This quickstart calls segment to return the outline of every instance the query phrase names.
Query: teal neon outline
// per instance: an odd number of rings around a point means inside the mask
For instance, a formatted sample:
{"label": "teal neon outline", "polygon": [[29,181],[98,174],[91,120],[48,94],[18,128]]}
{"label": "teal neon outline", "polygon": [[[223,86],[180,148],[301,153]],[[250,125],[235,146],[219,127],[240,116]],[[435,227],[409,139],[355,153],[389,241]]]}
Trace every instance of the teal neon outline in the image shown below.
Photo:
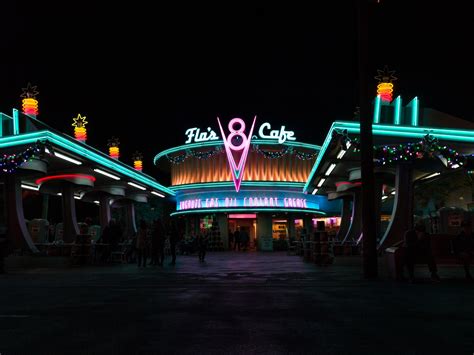
{"label": "teal neon outline", "polygon": [[[282,187],[299,188],[303,188],[305,183],[301,182],[286,182],[264,181],[243,181],[242,184],[243,187]],[[217,182],[201,183],[180,185],[170,186],[169,188],[174,191],[186,190],[207,188],[226,187],[234,187],[232,180],[227,182]]]}
{"label": "teal neon outline", "polygon": [[13,109],[13,135],[18,135],[20,134],[19,121],[19,114],[17,109]]}
{"label": "teal neon outline", "polygon": [[[159,153],[155,156],[153,161],[156,166],[158,160],[164,156],[170,154],[180,151],[183,151],[189,149],[207,147],[220,146],[224,144],[222,140],[221,139],[213,141],[198,143],[193,143],[170,148]],[[277,141],[262,139],[252,139],[251,142],[252,145],[285,145],[295,147],[310,149],[317,151],[321,150],[321,146],[311,144],[292,141],[286,141],[281,144]]]}
{"label": "teal neon outline", "polygon": [[394,124],[396,125],[400,125],[401,119],[401,109],[402,101],[401,96],[399,96],[395,99],[394,104]]}
{"label": "teal neon outline", "polygon": [[[379,136],[386,136],[408,138],[422,138],[429,133],[431,135],[441,140],[474,143],[474,130],[467,130],[447,129],[427,127],[378,124],[372,125],[373,130],[373,134]],[[346,130],[350,134],[360,134],[360,124],[356,122],[335,121],[332,125],[328,133],[303,189],[303,192],[309,192],[309,187],[332,139],[332,134],[334,130]]]}
{"label": "teal neon outline", "polygon": [[377,95],[375,99],[374,111],[373,118],[373,123],[376,124],[380,123],[381,105],[381,95]]}
{"label": "teal neon outline", "polygon": [[412,101],[410,102],[410,106],[412,106],[412,117],[411,122],[412,126],[418,126],[418,122],[419,106],[419,101],[417,97],[414,97]]}
{"label": "teal neon outline", "polygon": [[247,208],[227,208],[217,209],[213,208],[207,209],[196,209],[182,210],[171,213],[170,216],[189,214],[204,213],[223,213],[230,212],[228,213],[239,212],[292,212],[311,213],[323,215],[328,215],[324,212],[319,210],[309,209],[299,209],[277,208],[255,208],[249,207]]}
{"label": "teal neon outline", "polygon": [[72,138],[66,138],[58,134],[46,130],[0,138],[0,148],[3,148],[34,143],[38,140],[48,140],[53,144],[79,155],[82,158],[88,159],[105,167],[128,177],[142,183],[150,188],[158,190],[175,197],[175,192],[168,188],[163,186],[147,175],[142,173],[139,173],[131,167],[119,161],[112,159],[107,155],[85,144],[77,142]]}

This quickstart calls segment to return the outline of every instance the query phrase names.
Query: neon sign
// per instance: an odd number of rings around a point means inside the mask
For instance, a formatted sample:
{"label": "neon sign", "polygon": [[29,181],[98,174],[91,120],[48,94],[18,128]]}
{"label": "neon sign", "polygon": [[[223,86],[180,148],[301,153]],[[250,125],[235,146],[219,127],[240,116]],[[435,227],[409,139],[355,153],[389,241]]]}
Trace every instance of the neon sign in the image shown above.
{"label": "neon sign", "polygon": [[264,132],[265,129],[269,130],[272,128],[271,127],[270,123],[266,122],[261,125],[258,132],[261,139],[273,139],[278,140],[278,143],[283,144],[286,140],[290,140],[293,141],[297,139],[294,136],[294,132],[292,131],[285,131],[285,126],[281,126],[280,130],[271,130],[267,136]]}
{"label": "neon sign", "polygon": [[[296,139],[294,136],[294,131],[287,131],[286,126],[282,126],[278,129],[271,130],[271,123],[265,122],[259,127],[258,132],[258,137],[262,139],[277,140],[279,144],[281,144],[288,140],[289,141],[295,141]],[[201,131],[201,129],[194,127],[186,130],[185,135],[188,137],[184,144],[196,143],[219,140],[220,138],[215,131],[208,127],[206,131]]]}
{"label": "neon sign", "polygon": [[[223,139],[228,161],[231,171],[236,191],[239,192],[241,183],[244,174],[245,164],[250,146],[250,142],[254,128],[256,117],[255,115],[248,137],[244,132],[246,127],[244,120],[238,118],[234,118],[229,122],[228,127],[230,133],[226,138],[226,136],[218,116],[217,119]],[[239,153],[241,151],[238,165],[235,160],[234,153]],[[234,128],[238,124],[238,129]]]}
{"label": "neon sign", "polygon": [[201,132],[199,128],[189,128],[186,132],[185,134],[188,138],[185,143],[186,144],[194,142],[200,142],[218,140],[219,138],[215,132],[209,127],[208,127],[206,132]]}
{"label": "neon sign", "polygon": [[179,201],[177,210],[203,209],[210,208],[230,208],[234,207],[257,208],[267,207],[278,208],[308,208],[307,198],[282,197],[272,196],[254,196],[244,197],[243,199],[230,196],[223,197],[217,197],[190,199]]}

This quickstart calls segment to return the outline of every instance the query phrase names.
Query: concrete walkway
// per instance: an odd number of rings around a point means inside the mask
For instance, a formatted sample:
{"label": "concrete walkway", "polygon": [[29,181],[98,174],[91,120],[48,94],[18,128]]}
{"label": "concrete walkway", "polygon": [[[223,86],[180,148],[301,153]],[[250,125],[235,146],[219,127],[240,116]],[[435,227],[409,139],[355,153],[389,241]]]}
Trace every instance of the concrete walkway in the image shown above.
{"label": "concrete walkway", "polygon": [[416,273],[423,279],[417,284],[396,283],[388,279],[381,259],[381,280],[367,282],[361,278],[361,261],[359,257],[340,257],[332,266],[322,267],[302,262],[301,258],[280,253],[209,253],[206,263],[200,264],[196,257],[179,257],[176,266],[138,268],[134,265],[117,265],[101,267],[47,268],[12,270],[7,275],[0,275],[0,351],[1,355],[16,354],[252,354],[471,354],[474,350],[474,283],[465,282],[460,267],[440,267],[441,283],[432,285],[427,279],[428,271],[421,267]]}

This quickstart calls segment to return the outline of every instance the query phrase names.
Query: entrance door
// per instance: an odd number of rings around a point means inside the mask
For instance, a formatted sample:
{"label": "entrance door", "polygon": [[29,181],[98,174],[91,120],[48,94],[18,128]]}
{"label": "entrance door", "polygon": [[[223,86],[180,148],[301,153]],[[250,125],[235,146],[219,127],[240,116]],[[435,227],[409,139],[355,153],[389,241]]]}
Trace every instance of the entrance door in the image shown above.
{"label": "entrance door", "polygon": [[[230,214],[228,219],[229,231],[234,234],[238,229],[242,240],[241,246],[243,247],[243,250],[256,250],[256,239],[257,231],[256,214]],[[246,242],[243,238],[248,235],[248,239]],[[233,250],[237,249],[233,244]],[[234,242],[235,245],[235,239]]]}

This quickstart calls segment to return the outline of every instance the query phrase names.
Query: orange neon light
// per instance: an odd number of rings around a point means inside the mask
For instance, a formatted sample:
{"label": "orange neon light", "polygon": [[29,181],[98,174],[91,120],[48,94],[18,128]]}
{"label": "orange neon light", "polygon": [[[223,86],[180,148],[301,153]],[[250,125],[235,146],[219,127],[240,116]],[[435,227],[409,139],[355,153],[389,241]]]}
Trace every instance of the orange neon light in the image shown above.
{"label": "orange neon light", "polygon": [[110,148],[109,146],[109,155],[111,158],[118,159],[119,157],[119,147],[115,146],[111,146]]}
{"label": "orange neon light", "polygon": [[81,116],[81,114],[77,114],[79,115],[73,119],[73,120],[72,126],[76,127],[74,129],[75,138],[81,142],[85,142],[87,138],[87,131],[86,127],[85,127],[87,123],[86,116]]}
{"label": "orange neon light", "polygon": [[75,138],[80,141],[85,142],[87,139],[87,131],[85,127],[75,127],[74,130]]}
{"label": "orange neon light", "polygon": [[135,160],[134,163],[134,169],[140,171],[142,171],[143,167],[143,162],[140,160]]}
{"label": "orange neon light", "polygon": [[385,102],[390,102],[392,101],[393,89],[394,84],[387,82],[383,82],[377,85],[377,94],[381,96],[381,100]]}
{"label": "orange neon light", "polygon": [[24,114],[31,115],[38,115],[38,102],[36,99],[32,98],[24,98],[22,101],[22,109]]}

